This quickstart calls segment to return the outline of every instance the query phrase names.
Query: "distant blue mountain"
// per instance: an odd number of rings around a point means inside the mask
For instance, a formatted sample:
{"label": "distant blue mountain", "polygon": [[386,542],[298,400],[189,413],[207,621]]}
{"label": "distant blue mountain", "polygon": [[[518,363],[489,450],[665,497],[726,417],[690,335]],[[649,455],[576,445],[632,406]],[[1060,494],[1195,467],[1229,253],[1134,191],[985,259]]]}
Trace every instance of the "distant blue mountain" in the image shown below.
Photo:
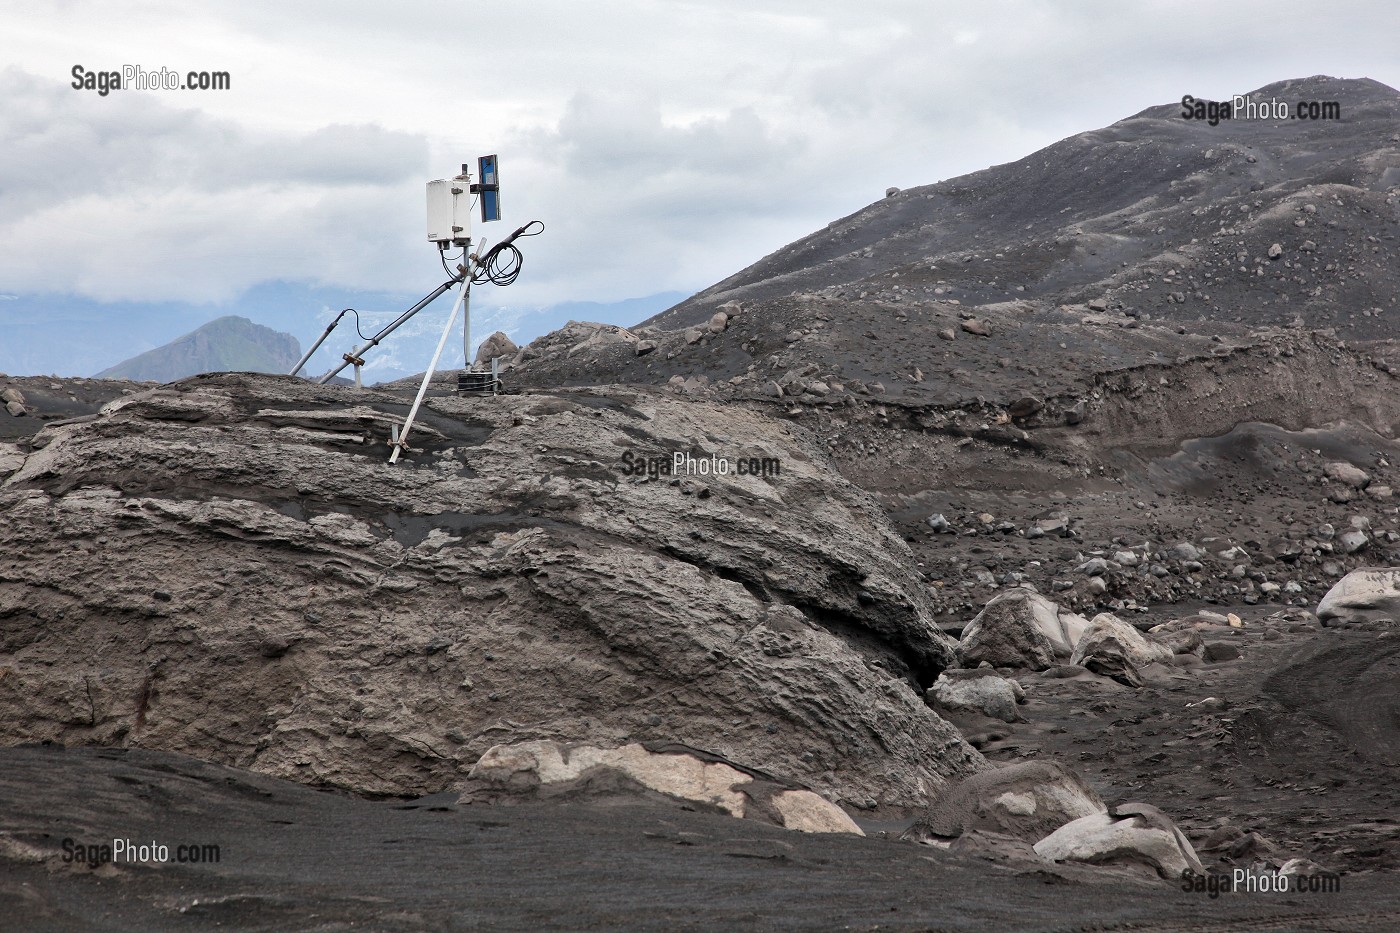
{"label": "distant blue mountain", "polygon": [[[16,375],[91,375],[165,345],[218,318],[234,315],[294,336],[308,348],[343,307],[357,309],[359,329],[371,336],[421,298],[422,294],[358,291],[300,283],[268,282],[252,288],[232,302],[222,304],[105,302],[56,293],[0,295],[0,372]],[[574,319],[628,326],[645,319],[688,297],[684,292],[668,292],[610,303],[576,301],[540,308],[487,305],[479,290],[473,289],[472,345],[499,329],[522,345]],[[366,356],[365,380],[370,383],[395,379],[422,371],[431,358],[450,309],[452,297],[445,294]],[[362,344],[354,316],[348,314],[304,371],[319,375],[340,361],[341,354]],[[463,364],[460,323],[440,366],[454,368]]]}
{"label": "distant blue mountain", "polygon": [[229,315],[214,320],[164,346],[140,354],[124,362],[96,374],[96,378],[124,379],[167,383],[200,373],[229,371],[246,372],[286,373],[301,356],[297,338],[237,316]]}

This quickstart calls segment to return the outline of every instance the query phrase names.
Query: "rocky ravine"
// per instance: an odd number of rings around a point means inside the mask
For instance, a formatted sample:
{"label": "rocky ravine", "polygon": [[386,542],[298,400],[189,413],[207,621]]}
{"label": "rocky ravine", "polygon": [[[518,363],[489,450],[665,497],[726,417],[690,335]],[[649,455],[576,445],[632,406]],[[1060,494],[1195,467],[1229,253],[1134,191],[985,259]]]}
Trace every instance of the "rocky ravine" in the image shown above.
{"label": "rocky ravine", "polygon": [[[447,789],[491,746],[519,741],[679,742],[797,781],[848,806],[897,810],[917,807],[948,782],[986,767],[980,756],[921,701],[918,690],[952,662],[952,643],[939,631],[911,555],[870,496],[842,480],[802,430],[757,414],[692,402],[642,387],[480,399],[430,398],[407,463],[387,464],[389,426],[408,412],[401,394],[314,386],[288,378],[234,374],[199,377],[115,400],[99,415],[46,426],[0,490],[0,710],[4,741],[137,746],[174,751],[296,780],[379,794],[421,794]],[[621,455],[664,456],[673,450],[779,458],[780,476],[657,480],[620,474]]]}

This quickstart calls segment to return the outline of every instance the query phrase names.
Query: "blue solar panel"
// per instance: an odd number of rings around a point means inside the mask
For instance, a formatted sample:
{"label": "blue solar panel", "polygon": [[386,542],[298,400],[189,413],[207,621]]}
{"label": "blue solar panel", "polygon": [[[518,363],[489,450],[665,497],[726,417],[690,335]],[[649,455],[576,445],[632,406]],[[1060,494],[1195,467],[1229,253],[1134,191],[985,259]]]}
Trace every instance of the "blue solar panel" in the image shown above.
{"label": "blue solar panel", "polygon": [[499,220],[501,216],[497,174],[497,155],[481,156],[478,161],[480,191],[481,218],[483,222]]}

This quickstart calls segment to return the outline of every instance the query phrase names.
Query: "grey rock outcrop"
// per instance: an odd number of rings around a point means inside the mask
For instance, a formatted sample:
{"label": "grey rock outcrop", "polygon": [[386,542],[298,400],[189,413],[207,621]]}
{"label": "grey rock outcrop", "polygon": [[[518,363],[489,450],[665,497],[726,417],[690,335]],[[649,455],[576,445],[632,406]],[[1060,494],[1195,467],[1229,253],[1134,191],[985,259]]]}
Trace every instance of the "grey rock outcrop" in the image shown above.
{"label": "grey rock outcrop", "polygon": [[0,442],[0,479],[20,469],[26,456],[18,445]]}
{"label": "grey rock outcrop", "polygon": [[[916,808],[947,783],[987,766],[922,700],[919,690],[954,660],[952,642],[938,630],[911,555],[870,498],[849,485],[784,424],[745,410],[723,412],[655,390],[592,390],[488,399],[432,398],[422,409],[405,463],[388,465],[387,430],[407,412],[406,396],[311,384],[286,377],[234,374],[195,378],[120,398],[95,417],[43,429],[21,467],[0,489],[0,741],[140,746],[175,751],[293,779],[382,794],[420,794],[449,788],[493,745],[543,739],[608,747],[639,741],[676,741],[797,781],[836,802]],[[668,458],[672,450],[780,458],[780,476],[653,477],[623,473],[623,453]]]}

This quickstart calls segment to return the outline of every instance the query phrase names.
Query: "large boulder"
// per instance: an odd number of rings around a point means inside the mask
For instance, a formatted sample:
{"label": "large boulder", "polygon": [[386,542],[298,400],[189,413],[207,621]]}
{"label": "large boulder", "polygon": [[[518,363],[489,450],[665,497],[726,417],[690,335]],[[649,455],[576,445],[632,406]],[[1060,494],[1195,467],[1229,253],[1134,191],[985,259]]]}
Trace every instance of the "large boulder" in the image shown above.
{"label": "large boulder", "polygon": [[958,657],[964,667],[974,667],[984,661],[994,666],[1044,670],[1070,657],[1080,636],[1089,623],[1081,616],[1065,610],[1029,587],[1018,586],[1007,589],[993,597],[965,629],[957,649]]}
{"label": "large boulder", "polygon": [[1366,621],[1377,618],[1400,620],[1400,568],[1361,568],[1349,573],[1329,589],[1318,605],[1316,614],[1320,620]]}
{"label": "large boulder", "polygon": [[1034,845],[1035,852],[1042,857],[1054,861],[1068,861],[1102,865],[1123,864],[1141,867],[1161,878],[1171,881],[1179,880],[1187,870],[1202,875],[1203,867],[1190,842],[1163,812],[1148,804],[1130,803],[1114,807],[1105,812],[1088,815],[1063,825]]}
{"label": "large boulder", "polygon": [[519,347],[503,332],[497,331],[480,343],[475,359],[475,363],[488,363],[491,359],[496,357],[507,358],[512,357],[519,351]]}
{"label": "large boulder", "polygon": [[1022,720],[1018,706],[1026,702],[1024,690],[1019,683],[983,670],[966,671],[950,670],[942,673],[927,692],[927,699],[938,708],[950,711],[970,711],[1008,723]]}
{"label": "large boulder", "polygon": [[1105,810],[1104,804],[1097,793],[1078,775],[1054,761],[1030,761],[1006,766],[971,776],[943,795],[905,832],[904,838],[924,842],[953,839],[973,829],[1008,835],[1033,843],[1064,824]]}
{"label": "large boulder", "polygon": [[1174,648],[1156,641],[1110,613],[1102,613],[1094,617],[1077,644],[1070,662],[1130,686],[1141,686],[1140,670],[1153,662],[1171,663]]}
{"label": "large boulder", "polygon": [[[401,463],[389,465],[389,428],[402,420],[412,394],[316,385],[288,377],[220,373],[128,395],[91,419],[46,427],[20,469],[0,485],[0,741],[135,746],[179,752],[272,775],[375,794],[426,794],[451,788],[489,748],[519,738],[608,746],[674,740],[800,783],[838,803],[911,809],[986,763],[922,699],[923,688],[953,661],[953,643],[940,632],[912,556],[871,499],[830,469],[821,451],[762,413],[712,407],[641,388],[426,400]],[[777,475],[651,476],[644,464],[677,451],[780,460]]]}
{"label": "large boulder", "polygon": [[734,817],[760,820],[799,831],[864,834],[845,812],[815,793],[695,749],[675,746],[648,747],[637,742],[610,749],[587,745],[571,746],[549,741],[533,741],[490,748],[472,769],[461,799],[464,804],[499,799],[502,794],[514,797],[545,791],[552,796],[573,796],[626,791],[628,783],[676,798],[714,807]]}

